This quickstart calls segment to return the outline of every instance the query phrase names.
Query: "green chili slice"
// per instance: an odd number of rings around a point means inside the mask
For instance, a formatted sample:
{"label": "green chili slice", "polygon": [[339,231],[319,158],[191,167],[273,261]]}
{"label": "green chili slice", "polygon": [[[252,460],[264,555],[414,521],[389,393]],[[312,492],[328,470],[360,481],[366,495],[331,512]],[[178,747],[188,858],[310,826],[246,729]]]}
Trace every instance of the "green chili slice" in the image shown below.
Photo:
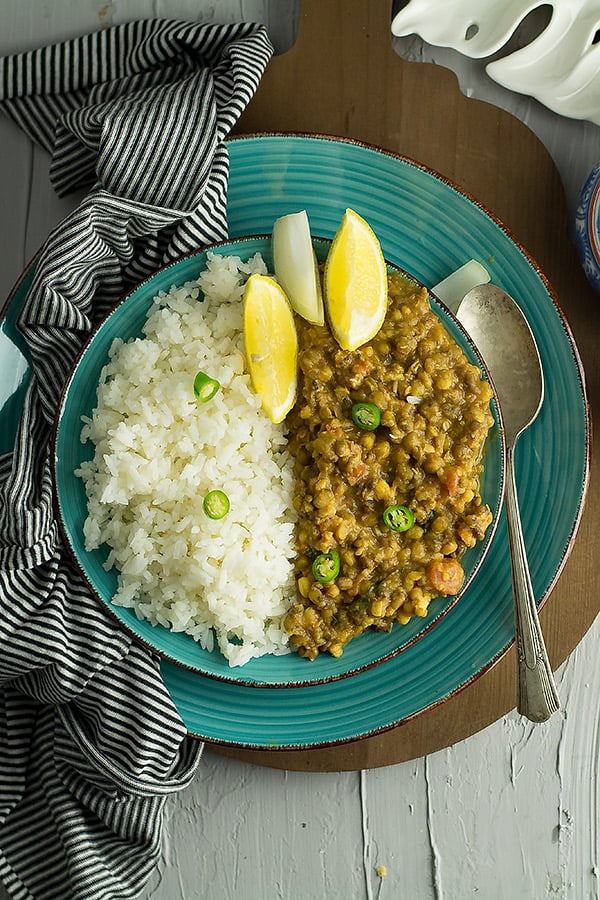
{"label": "green chili slice", "polygon": [[221,490],[212,490],[204,497],[203,506],[204,511],[209,518],[216,520],[223,518],[229,512],[230,506],[230,501],[226,494]]}
{"label": "green chili slice", "polygon": [[315,580],[324,583],[328,583],[334,580],[340,572],[340,557],[337,550],[333,549],[327,553],[321,553],[315,558],[312,564],[312,570]]}
{"label": "green chili slice", "polygon": [[403,532],[409,530],[413,525],[415,520],[414,515],[408,507],[401,505],[390,505],[384,511],[383,516],[383,520],[386,526],[391,530],[395,532]]}
{"label": "green chili slice", "polygon": [[194,381],[193,388],[196,398],[203,403],[207,402],[213,398],[219,389],[220,385],[219,381],[209,376],[201,370],[196,375]]}
{"label": "green chili slice", "polygon": [[380,424],[381,420],[381,414],[380,410],[375,404],[368,402],[357,402],[352,407],[351,414],[354,422],[360,429],[367,431],[375,431]]}

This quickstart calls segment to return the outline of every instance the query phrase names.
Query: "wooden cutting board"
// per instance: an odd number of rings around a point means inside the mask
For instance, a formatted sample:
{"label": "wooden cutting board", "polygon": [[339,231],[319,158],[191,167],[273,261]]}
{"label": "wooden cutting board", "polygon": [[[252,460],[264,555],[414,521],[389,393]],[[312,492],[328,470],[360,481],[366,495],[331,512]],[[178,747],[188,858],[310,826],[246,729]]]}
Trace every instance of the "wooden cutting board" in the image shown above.
{"label": "wooden cutting board", "polygon": [[[324,133],[367,141],[422,162],[459,184],[501,218],[536,259],[554,287],[573,330],[585,366],[592,409],[598,408],[600,400],[600,343],[598,339],[598,300],[583,275],[574,249],[567,239],[566,209],[560,177],[547,151],[529,129],[510,115],[486,103],[463,97],[454,74],[445,68],[404,61],[392,49],[391,2],[373,0],[303,0],[298,37],[293,49],[271,60],[256,95],[239,124],[238,133],[269,131]],[[486,727],[516,706],[515,658],[513,649],[482,677],[440,706],[386,733],[336,747],[313,750],[260,752],[213,746],[217,752],[260,765],[307,771],[338,771],[383,766],[418,757],[450,745]],[[562,575],[539,615],[553,668],[563,662],[589,628],[600,609],[600,532],[594,520],[600,501],[599,467],[593,467],[585,510],[574,547]]]}

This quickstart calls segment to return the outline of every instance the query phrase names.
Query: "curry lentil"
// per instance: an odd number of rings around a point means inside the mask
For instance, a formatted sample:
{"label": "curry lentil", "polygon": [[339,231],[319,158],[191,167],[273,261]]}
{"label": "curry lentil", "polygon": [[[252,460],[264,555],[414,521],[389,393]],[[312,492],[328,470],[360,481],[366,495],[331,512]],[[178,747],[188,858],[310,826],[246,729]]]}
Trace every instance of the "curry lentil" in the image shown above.
{"label": "curry lentil", "polygon": [[[406,623],[413,615],[426,616],[432,598],[458,593],[465,577],[460,559],[467,548],[483,538],[493,516],[479,494],[483,447],[493,419],[490,409],[491,387],[469,360],[430,307],[427,292],[395,272],[388,277],[389,305],[385,322],[376,337],[355,351],[342,351],[327,328],[298,320],[300,373],[297,402],[287,418],[290,450],[294,458],[296,484],[294,502],[298,514],[296,575],[297,600],[285,619],[291,645],[303,656],[313,660],[322,650],[339,657],[349,640],[370,628],[388,631],[394,622]],[[316,555],[338,552],[341,570],[334,580],[320,583],[313,575],[312,564]],[[396,503],[409,508],[415,522],[404,532],[393,532],[383,523],[383,510]],[[363,431],[351,418],[354,403],[373,403],[381,412],[381,422],[375,431]]]}

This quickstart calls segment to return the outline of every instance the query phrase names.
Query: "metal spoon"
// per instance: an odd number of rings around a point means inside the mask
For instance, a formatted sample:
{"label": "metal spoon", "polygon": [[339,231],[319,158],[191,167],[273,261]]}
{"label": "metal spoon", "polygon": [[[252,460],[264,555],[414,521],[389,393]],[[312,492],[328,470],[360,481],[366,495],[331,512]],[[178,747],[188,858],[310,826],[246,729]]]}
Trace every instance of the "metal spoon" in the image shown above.
{"label": "metal spoon", "polygon": [[495,385],[504,422],[507,452],[505,496],[515,615],[515,628],[518,665],[518,711],[533,722],[545,722],[559,707],[559,700],[540,626],[528,565],[518,503],[514,466],[515,446],[520,435],[536,418],[543,402],[544,382],[539,352],[528,323],[516,302],[501,289],[491,284],[482,284],[470,290],[461,301],[456,315],[476,344],[488,368]]}

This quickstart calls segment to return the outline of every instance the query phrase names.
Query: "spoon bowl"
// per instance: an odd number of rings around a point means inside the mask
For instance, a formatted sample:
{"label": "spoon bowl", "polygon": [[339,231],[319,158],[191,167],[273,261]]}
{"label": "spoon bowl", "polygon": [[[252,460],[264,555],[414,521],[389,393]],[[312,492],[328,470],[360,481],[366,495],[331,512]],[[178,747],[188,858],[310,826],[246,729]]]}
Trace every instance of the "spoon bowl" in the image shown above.
{"label": "spoon bowl", "polygon": [[496,388],[505,431],[507,456],[506,463],[506,512],[515,612],[515,630],[518,666],[518,710],[533,722],[546,721],[559,707],[559,700],[541,630],[529,570],[517,498],[514,451],[519,436],[537,417],[544,399],[544,377],[539,352],[528,322],[517,303],[500,288],[492,284],[481,284],[471,289],[461,301],[456,315],[476,344],[486,364]]}

